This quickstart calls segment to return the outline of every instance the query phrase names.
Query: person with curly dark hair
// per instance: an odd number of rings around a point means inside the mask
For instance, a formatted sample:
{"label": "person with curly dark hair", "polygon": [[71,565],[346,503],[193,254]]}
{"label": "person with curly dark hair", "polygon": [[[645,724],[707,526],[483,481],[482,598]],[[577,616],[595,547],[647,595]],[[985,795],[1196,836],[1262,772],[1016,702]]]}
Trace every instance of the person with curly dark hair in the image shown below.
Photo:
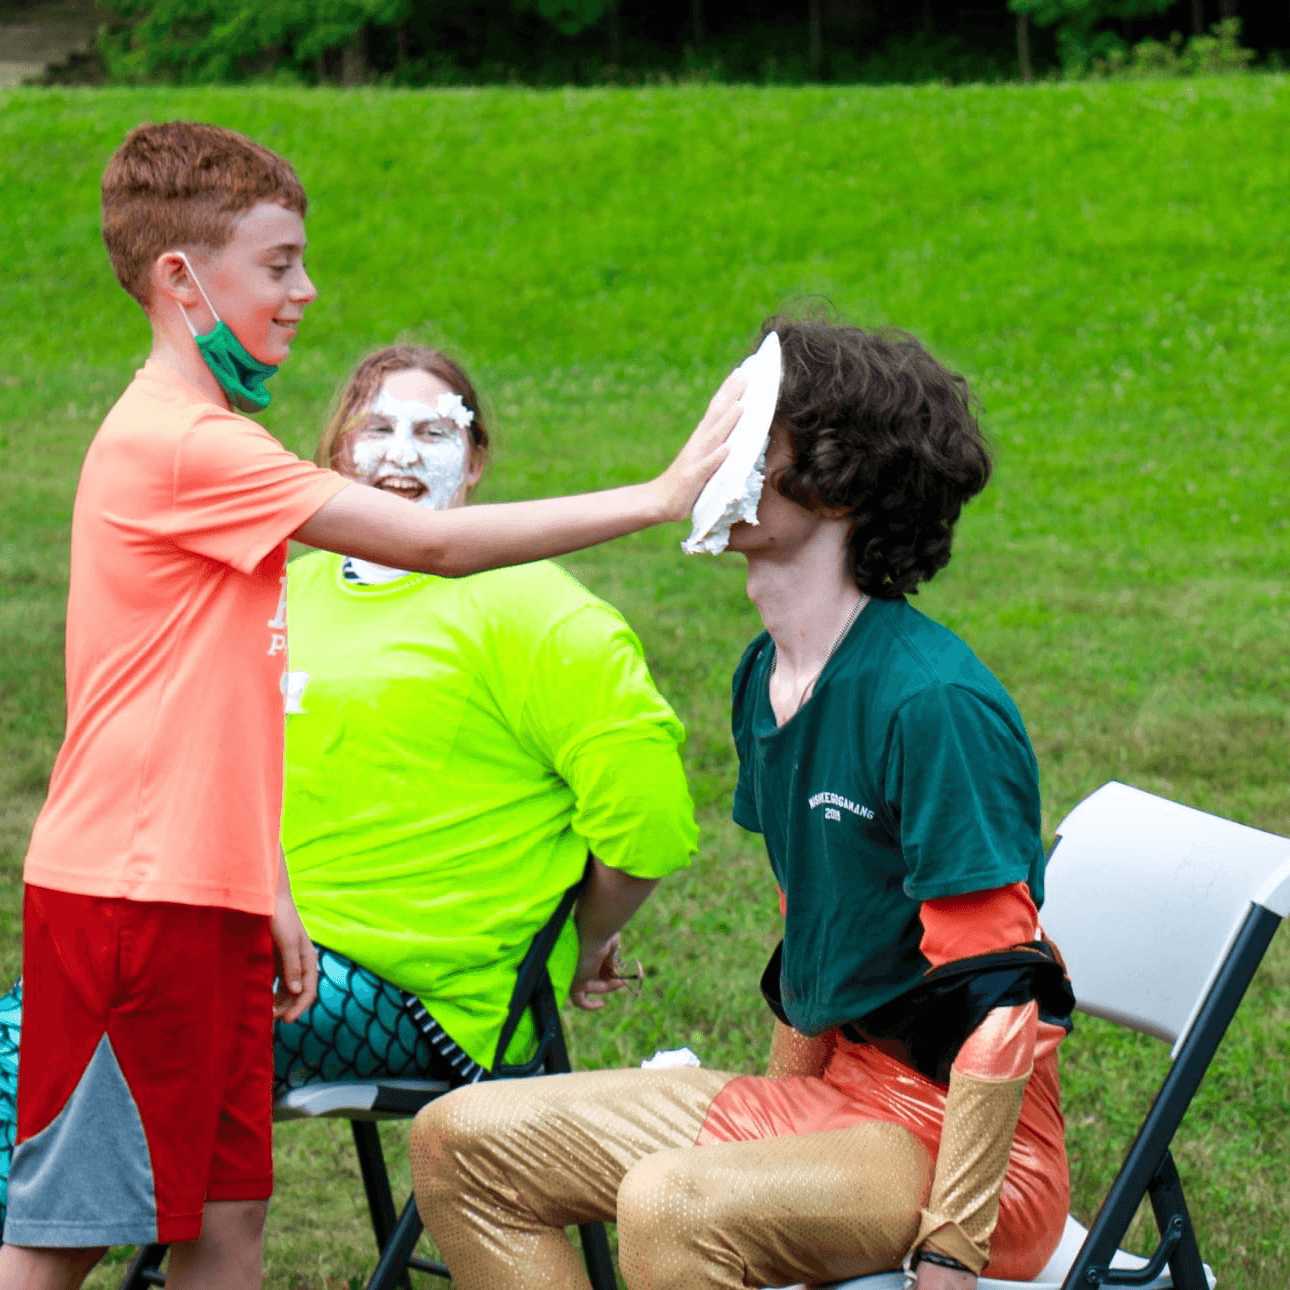
{"label": "person with curly dark hair", "polygon": [[919,1290],[974,1290],[979,1274],[1027,1282],[1041,1272],[1059,1244],[1070,1198],[1056,1055],[1074,1003],[1060,958],[1039,927],[1044,868],[1037,764],[1019,712],[999,682],[954,633],[915,610],[906,597],[947,564],[961,508],[989,481],[990,461],[967,385],[908,334],[772,318],[784,365],[755,523],[734,523],[728,547],[748,560],[747,589],[765,624],[734,672],[732,724],[739,765],[733,819],[763,837],[778,886],[785,931],[761,981],[776,1022],[765,1076],[694,1069],[605,1071],[457,1091],[422,1111],[411,1134],[413,1171],[420,1209],[461,1290],[586,1286],[561,1227],[594,1219],[617,1219],[622,1277],[630,1290],[712,1290],[832,1281],[905,1266]]}
{"label": "person with curly dark hair", "polygon": [[847,548],[857,587],[869,596],[885,600],[912,592],[950,562],[953,529],[964,504],[983,490],[991,476],[991,463],[965,378],[944,368],[911,334],[893,329],[875,332],[816,321],[796,322],[774,317],[763,326],[763,336],[775,329],[780,335],[784,371],[775,415],[792,451],[774,484],[780,493],[811,511],[845,512],[848,526]]}

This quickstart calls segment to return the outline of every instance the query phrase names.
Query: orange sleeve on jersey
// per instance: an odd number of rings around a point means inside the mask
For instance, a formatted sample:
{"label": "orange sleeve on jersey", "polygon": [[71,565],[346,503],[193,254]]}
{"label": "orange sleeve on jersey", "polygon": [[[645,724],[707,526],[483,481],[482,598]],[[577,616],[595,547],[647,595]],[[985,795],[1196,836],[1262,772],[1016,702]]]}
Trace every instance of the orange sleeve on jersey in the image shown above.
{"label": "orange sleeve on jersey", "polygon": [[920,949],[933,968],[958,960],[1010,949],[1036,939],[1038,932],[1038,914],[1026,883],[1018,882],[1005,887],[923,901],[920,911],[923,932]]}
{"label": "orange sleeve on jersey", "polygon": [[[1038,914],[1027,885],[1019,882],[1005,887],[925,901],[919,911],[924,930],[920,948],[933,968],[958,960],[1010,949],[1038,937]],[[963,1045],[954,1063],[954,1069],[986,1079],[1010,1079],[1029,1071],[1037,1038],[1038,1006],[1032,1003],[993,1010]]]}
{"label": "orange sleeve on jersey", "polygon": [[782,917],[786,918],[787,908],[787,902],[786,895],[782,888],[777,888],[780,913]]}

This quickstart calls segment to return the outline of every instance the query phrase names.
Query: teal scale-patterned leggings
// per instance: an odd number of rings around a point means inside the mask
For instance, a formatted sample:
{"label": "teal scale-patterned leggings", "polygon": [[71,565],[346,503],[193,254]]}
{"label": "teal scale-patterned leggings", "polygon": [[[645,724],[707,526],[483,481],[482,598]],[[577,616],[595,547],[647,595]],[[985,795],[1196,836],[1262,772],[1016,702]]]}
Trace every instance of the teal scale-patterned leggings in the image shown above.
{"label": "teal scale-patterned leggings", "polygon": [[[290,1089],[322,1081],[351,1081],[374,1077],[438,1079],[457,1085],[475,1081],[482,1072],[411,996],[346,957],[317,945],[319,968],[318,999],[295,1023],[275,1025],[274,1099]],[[3,1227],[10,1161],[16,1134],[16,1098],[22,1003],[21,978],[0,1001],[0,1233]]]}

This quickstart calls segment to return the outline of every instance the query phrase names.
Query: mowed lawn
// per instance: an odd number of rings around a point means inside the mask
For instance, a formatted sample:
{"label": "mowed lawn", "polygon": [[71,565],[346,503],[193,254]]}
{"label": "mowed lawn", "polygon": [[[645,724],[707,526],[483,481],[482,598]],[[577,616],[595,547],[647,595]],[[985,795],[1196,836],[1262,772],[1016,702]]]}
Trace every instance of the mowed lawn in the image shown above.
{"label": "mowed lawn", "polygon": [[[0,95],[0,441],[8,468],[0,499],[0,970],[19,970],[20,862],[60,736],[68,520],[79,461],[94,428],[147,350],[145,322],[111,277],[98,237],[98,177],[126,128],[179,115],[241,128],[290,157],[311,194],[309,265],[320,289],[264,422],[290,446],[309,452],[336,384],[364,350],[402,336],[443,342],[465,358],[493,407],[496,450],[484,496],[510,498],[623,483],[660,468],[768,312],[829,302],[847,320],[908,327],[973,381],[996,452],[996,479],[963,518],[955,560],[916,603],[963,634],[1018,699],[1041,760],[1047,833],[1080,798],[1112,777],[1275,832],[1289,833],[1290,470],[1286,410],[1290,378],[1290,80],[1259,76],[1197,81],[984,88],[782,89],[693,88],[566,92],[22,91]],[[727,728],[729,672],[759,623],[743,595],[740,560],[681,557],[676,526],[578,556],[568,566],[627,613],[688,730],[687,762],[704,833],[691,871],[663,885],[627,938],[650,973],[643,997],[569,1020],[582,1066],[635,1063],[657,1048],[690,1043],[709,1065],[758,1070],[771,1026],[755,985],[778,918],[761,846],[728,822],[735,767]],[[1280,934],[1184,1125],[1175,1150],[1207,1257],[1229,1290],[1282,1290],[1290,1281],[1290,934]],[[345,1126],[324,1124],[279,1132],[279,1182],[265,1255],[270,1287],[344,1287],[375,1261]],[[1088,1220],[1168,1060],[1163,1046],[1084,1019],[1063,1052],[1076,1213]],[[387,1137],[406,1179],[398,1126]]]}

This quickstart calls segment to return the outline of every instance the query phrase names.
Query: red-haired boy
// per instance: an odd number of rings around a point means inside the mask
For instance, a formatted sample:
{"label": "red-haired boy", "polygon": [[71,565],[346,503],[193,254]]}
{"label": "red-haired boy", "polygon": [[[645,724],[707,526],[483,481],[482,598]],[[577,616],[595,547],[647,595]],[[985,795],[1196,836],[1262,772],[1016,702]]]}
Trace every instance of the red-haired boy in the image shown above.
{"label": "red-haired boy", "polygon": [[169,1242],[171,1288],[258,1286],[261,1233],[271,1189],[272,1018],[298,1016],[315,994],[314,956],[292,901],[277,839],[281,801],[287,538],[401,568],[451,575],[545,558],[685,514],[718,460],[738,409],[725,389],[669,470],[649,483],[581,497],[436,512],[301,461],[240,412],[266,406],[265,381],[287,356],[303,312],[317,294],[304,268],[306,194],[288,163],[247,138],[211,125],[176,122],[134,129],[110,161],[103,180],[103,234],[117,277],[150,319],[152,353],[99,429],[84,462],[73,517],[67,640],[67,731],[26,859],[23,975],[29,1016],[19,1067],[18,1124],[0,1269],[0,1287],[75,1287],[108,1244]]}

